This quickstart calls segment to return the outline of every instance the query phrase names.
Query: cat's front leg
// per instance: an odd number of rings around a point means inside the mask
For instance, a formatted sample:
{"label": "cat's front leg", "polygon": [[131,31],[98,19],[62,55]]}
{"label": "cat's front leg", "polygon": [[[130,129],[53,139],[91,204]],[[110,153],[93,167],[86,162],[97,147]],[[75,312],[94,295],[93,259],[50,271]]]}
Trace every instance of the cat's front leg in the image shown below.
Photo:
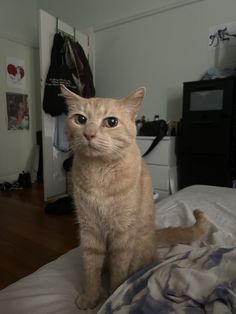
{"label": "cat's front leg", "polygon": [[111,293],[128,278],[130,265],[133,257],[133,250],[134,240],[133,236],[127,233],[127,234],[123,233],[125,234],[119,235],[120,236],[114,238],[112,242],[112,247],[111,245],[109,253],[110,261],[110,266],[109,264],[111,277],[110,280],[110,287]]}
{"label": "cat's front leg", "polygon": [[98,303],[101,297],[102,293],[102,285],[101,281],[102,271],[103,266],[105,257],[105,246],[98,235],[96,235],[96,232],[90,233],[92,232],[82,231],[81,234],[81,239],[83,247],[83,262],[85,270],[86,280],[86,284],[85,293],[79,296],[77,303],[79,308],[82,309],[94,308]]}

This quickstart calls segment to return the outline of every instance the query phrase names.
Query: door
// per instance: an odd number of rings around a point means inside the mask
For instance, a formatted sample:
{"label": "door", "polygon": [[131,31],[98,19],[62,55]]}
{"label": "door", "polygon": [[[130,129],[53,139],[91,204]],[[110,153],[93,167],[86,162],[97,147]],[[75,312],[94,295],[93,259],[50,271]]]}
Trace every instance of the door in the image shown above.
{"label": "door", "polygon": [[[68,157],[70,153],[59,152],[53,145],[55,125],[55,118],[48,114],[46,114],[42,109],[42,130],[43,152],[43,170],[44,192],[44,200],[46,201],[50,199],[67,193],[67,182],[66,173],[63,168],[63,163]],[[51,50],[54,36],[57,28],[62,31],[68,34],[73,35],[83,48],[86,55],[88,56],[89,50],[88,39],[88,35],[83,34],[77,30],[53,16],[42,10],[40,10],[40,23],[39,29],[40,31],[39,36],[40,64],[41,86],[41,104],[43,99],[45,82],[50,63]]]}

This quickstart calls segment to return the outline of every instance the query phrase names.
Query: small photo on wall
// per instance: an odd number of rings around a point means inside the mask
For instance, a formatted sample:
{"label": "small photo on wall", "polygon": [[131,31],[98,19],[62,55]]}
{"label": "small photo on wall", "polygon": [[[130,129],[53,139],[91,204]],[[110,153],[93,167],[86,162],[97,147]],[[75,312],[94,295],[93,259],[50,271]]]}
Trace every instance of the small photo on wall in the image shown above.
{"label": "small photo on wall", "polygon": [[14,88],[25,89],[26,85],[26,77],[25,64],[24,60],[18,58],[12,57],[7,57],[6,61],[7,73],[7,86],[11,88]]}
{"label": "small photo on wall", "polygon": [[28,95],[15,93],[6,93],[7,110],[8,126],[8,130],[24,130],[24,129],[28,130],[29,128],[29,116],[28,99]]}

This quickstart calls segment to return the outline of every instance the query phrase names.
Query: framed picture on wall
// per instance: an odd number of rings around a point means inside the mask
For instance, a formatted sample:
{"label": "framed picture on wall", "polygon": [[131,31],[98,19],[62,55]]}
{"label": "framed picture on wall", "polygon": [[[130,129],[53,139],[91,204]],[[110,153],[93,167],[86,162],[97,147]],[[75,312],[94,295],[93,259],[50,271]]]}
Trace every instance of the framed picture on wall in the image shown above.
{"label": "framed picture on wall", "polygon": [[6,61],[7,71],[7,86],[11,88],[25,89],[26,85],[26,76],[25,65],[25,61],[21,59],[13,57],[7,57]]}
{"label": "framed picture on wall", "polygon": [[8,126],[8,130],[28,130],[29,128],[29,114],[28,99],[28,95],[24,94],[14,93],[6,93],[7,113]]}

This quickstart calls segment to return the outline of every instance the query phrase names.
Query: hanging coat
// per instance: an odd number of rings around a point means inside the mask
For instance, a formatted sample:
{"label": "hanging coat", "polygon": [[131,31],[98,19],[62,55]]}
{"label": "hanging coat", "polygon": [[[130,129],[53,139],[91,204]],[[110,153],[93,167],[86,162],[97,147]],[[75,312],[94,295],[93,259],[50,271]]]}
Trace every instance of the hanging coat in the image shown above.
{"label": "hanging coat", "polygon": [[66,63],[70,69],[72,73],[78,88],[80,96],[87,98],[95,97],[95,89],[93,81],[93,77],[91,69],[87,58],[81,45],[69,37],[65,38],[65,53]]}
{"label": "hanging coat", "polygon": [[63,84],[73,92],[78,93],[78,88],[76,83],[69,68],[65,62],[65,52],[64,50],[65,40],[60,33],[56,33],[54,37],[52,50],[51,53],[51,61],[46,80],[45,85],[44,95],[43,102],[43,108],[45,112],[53,116],[57,116],[63,113],[67,113],[68,112],[64,97],[61,93],[60,85]]}

